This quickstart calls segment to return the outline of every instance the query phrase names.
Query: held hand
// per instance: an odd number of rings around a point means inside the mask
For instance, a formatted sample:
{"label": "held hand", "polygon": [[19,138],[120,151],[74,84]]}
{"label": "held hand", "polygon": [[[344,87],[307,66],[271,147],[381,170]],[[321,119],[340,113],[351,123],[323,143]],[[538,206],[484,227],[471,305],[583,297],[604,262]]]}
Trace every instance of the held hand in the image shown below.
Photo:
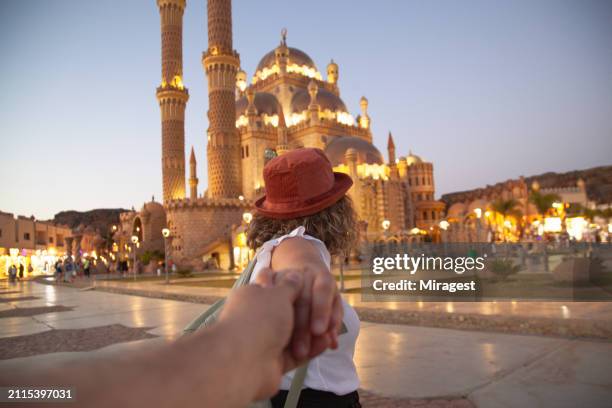
{"label": "held hand", "polygon": [[276,282],[281,281],[288,275],[299,273],[303,280],[303,285],[295,306],[295,324],[291,344],[292,357],[296,361],[303,361],[318,355],[328,348],[337,348],[338,342],[338,337],[343,317],[343,310],[341,298],[334,278],[326,268],[305,267],[298,270],[292,270],[274,271],[268,268],[261,270],[256,279],[256,283],[264,287],[274,286]]}
{"label": "held hand", "polygon": [[[276,280],[273,287],[264,288],[254,285],[243,287],[235,291],[229,296],[219,317],[219,324],[225,331],[227,336],[244,336],[247,332],[249,336],[249,343],[248,347],[250,351],[248,358],[252,364],[253,380],[260,382],[254,385],[255,389],[254,393],[256,400],[272,396],[278,389],[283,374],[297,367],[303,360],[296,360],[288,348],[294,327],[294,306],[302,291],[304,282],[301,275],[295,272],[286,274]],[[326,349],[320,347],[319,354]]]}

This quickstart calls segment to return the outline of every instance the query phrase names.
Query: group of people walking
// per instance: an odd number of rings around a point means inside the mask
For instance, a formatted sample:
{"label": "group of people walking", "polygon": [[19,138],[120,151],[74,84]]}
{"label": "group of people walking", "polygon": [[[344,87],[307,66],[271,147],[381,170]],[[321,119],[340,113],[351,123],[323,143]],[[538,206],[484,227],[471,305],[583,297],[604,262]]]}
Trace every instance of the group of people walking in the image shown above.
{"label": "group of people walking", "polygon": [[64,281],[65,282],[71,282],[75,280],[78,275],[82,275],[88,278],[91,276],[91,272],[92,262],[87,258],[82,259],[78,262],[75,262],[69,257],[63,260],[59,259],[54,266],[55,272],[54,270],[55,280],[58,282]]}
{"label": "group of people walking", "polygon": [[[22,280],[24,277],[25,269],[25,265],[24,267],[23,263],[19,263],[17,267],[15,264],[11,264],[8,271],[9,273],[9,281],[12,282],[16,282],[17,279]],[[31,268],[30,271],[31,273]]]}

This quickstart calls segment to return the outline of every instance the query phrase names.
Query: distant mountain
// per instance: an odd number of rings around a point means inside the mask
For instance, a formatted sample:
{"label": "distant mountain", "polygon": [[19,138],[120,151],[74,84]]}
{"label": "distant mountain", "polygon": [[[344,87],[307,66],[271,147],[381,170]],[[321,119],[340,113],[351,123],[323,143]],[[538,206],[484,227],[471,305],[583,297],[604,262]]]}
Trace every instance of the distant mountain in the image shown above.
{"label": "distant mountain", "polygon": [[[612,166],[602,166],[583,170],[578,170],[562,173],[550,172],[524,178],[529,188],[533,181],[537,180],[541,188],[574,187],[581,177],[585,182],[588,199],[599,204],[603,204],[612,203]],[[462,195],[478,190],[478,189],[450,193],[442,195],[441,200],[449,205],[459,200]]]}
{"label": "distant mountain", "polygon": [[576,186],[576,183],[581,177],[585,182],[588,199],[599,204],[606,204],[612,202],[612,166],[603,166],[582,170],[577,170],[564,173],[558,173],[550,172],[526,178],[529,187],[533,181],[537,180],[541,188],[568,187]]}
{"label": "distant mountain", "polygon": [[111,225],[119,223],[119,214],[129,210],[118,208],[120,209],[96,209],[84,212],[74,211],[62,211],[54,216],[53,222],[66,225],[71,228],[75,228],[82,224],[87,227],[90,226],[94,229],[104,234],[110,229]]}

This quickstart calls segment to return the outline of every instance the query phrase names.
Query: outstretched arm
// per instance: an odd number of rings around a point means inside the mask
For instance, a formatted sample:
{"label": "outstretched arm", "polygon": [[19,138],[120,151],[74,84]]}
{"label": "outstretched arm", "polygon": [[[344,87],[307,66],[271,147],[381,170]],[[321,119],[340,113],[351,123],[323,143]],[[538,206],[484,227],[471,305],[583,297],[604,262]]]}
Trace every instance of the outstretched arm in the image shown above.
{"label": "outstretched arm", "polygon": [[[14,373],[3,373],[0,384],[7,385],[71,387],[75,389],[77,407],[126,407],[137,408],[153,407],[244,407],[251,401],[271,396],[277,391],[283,373],[294,368],[300,362],[288,357],[287,347],[293,327],[293,306],[302,288],[302,276],[294,273],[286,276],[271,288],[249,286],[241,288],[230,295],[216,324],[170,344],[145,352],[137,352],[129,357],[115,356],[91,363],[59,368],[55,370],[19,380]],[[32,405],[24,402],[25,408]]]}

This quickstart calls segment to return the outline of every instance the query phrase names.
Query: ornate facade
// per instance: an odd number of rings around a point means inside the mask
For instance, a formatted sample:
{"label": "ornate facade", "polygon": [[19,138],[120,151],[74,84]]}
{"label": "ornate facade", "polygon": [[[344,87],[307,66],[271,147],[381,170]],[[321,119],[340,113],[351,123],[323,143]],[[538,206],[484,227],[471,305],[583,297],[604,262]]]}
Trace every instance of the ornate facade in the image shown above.
{"label": "ornate facade", "polygon": [[249,83],[246,72],[240,69],[240,55],[233,49],[231,0],[208,0],[208,48],[203,54],[202,63],[208,82],[209,101],[207,143],[208,189],[201,197],[197,194],[196,155],[192,150],[190,158],[189,199],[185,193],[184,112],[188,94],[182,83],[182,17],[185,6],[185,0],[158,0],[161,18],[162,40],[162,83],[157,92],[162,114],[162,159],[164,206],[172,236],[172,256],[176,262],[198,262],[212,255],[223,266],[232,266],[237,243],[232,240],[233,233],[255,198],[264,193],[263,168],[268,160],[289,150],[301,147],[318,147],[325,151],[335,169],[351,175],[355,183],[350,192],[367,238],[375,239],[383,234],[424,234],[437,225],[443,214],[444,204],[435,200],[433,165],[412,154],[396,158],[394,140],[389,132],[387,161],[372,143],[371,119],[368,113],[368,100],[363,96],[360,101],[360,114],[352,116],[341,97],[339,65],[332,60],[326,67],[325,79],[312,59],[304,52],[287,44],[287,33],[284,29],[280,44],[261,59]]}

